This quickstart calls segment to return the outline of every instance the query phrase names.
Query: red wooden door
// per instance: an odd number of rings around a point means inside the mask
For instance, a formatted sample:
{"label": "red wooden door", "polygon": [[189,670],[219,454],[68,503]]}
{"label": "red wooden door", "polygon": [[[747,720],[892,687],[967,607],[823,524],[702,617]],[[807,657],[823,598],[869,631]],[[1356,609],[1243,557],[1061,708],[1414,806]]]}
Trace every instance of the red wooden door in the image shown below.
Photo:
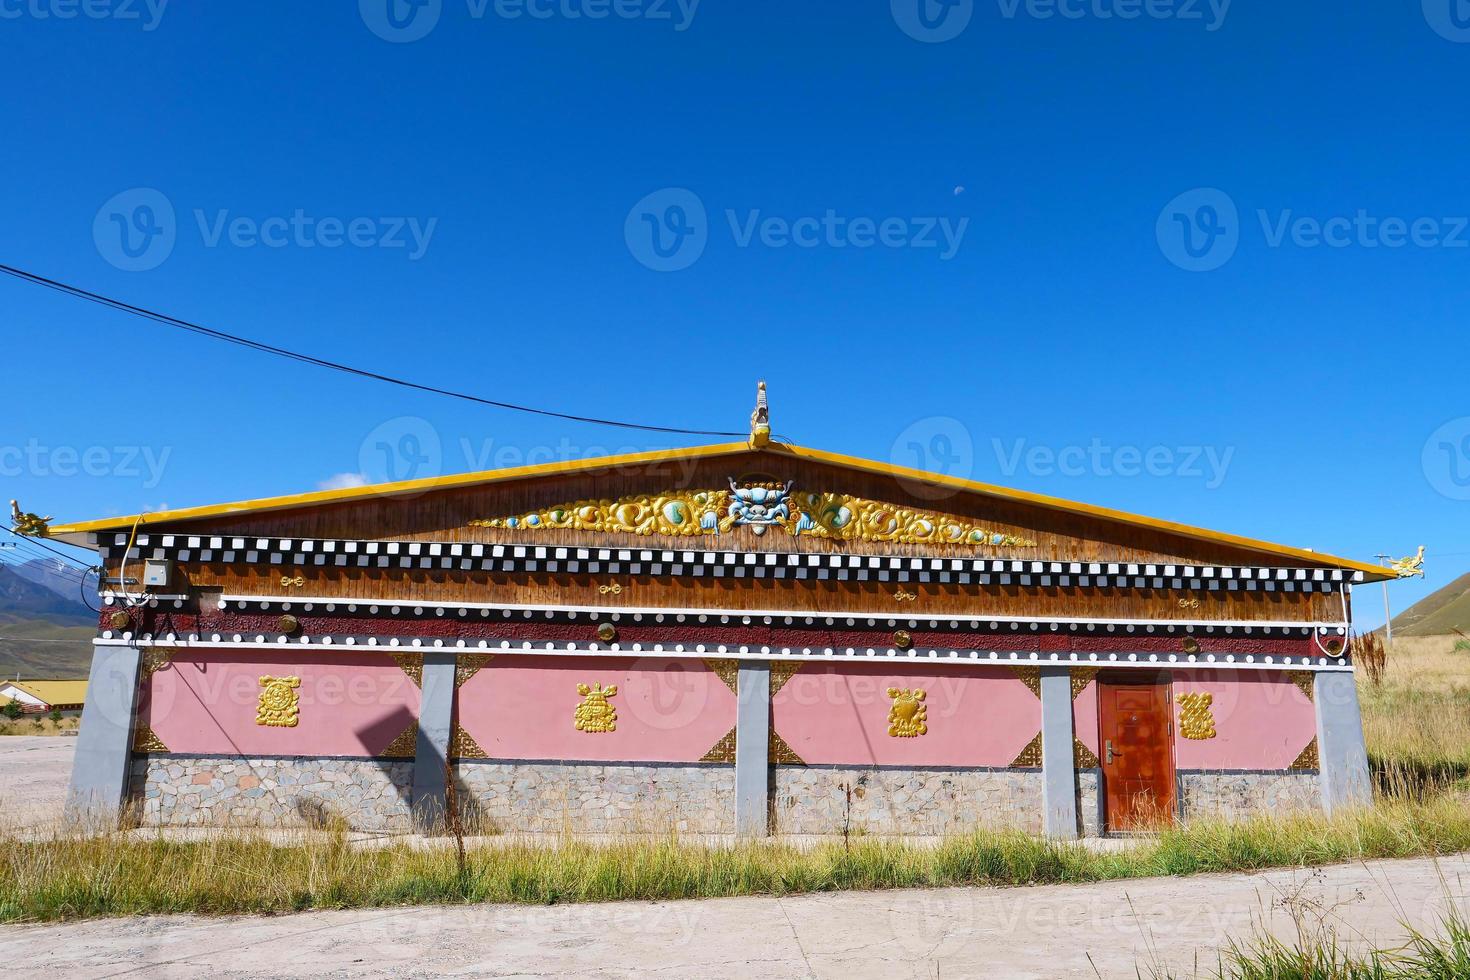
{"label": "red wooden door", "polygon": [[1099,680],[1099,716],[1106,827],[1111,831],[1143,830],[1172,823],[1175,809],[1175,775],[1172,746],[1172,718],[1168,684],[1154,679],[1138,680],[1127,678]]}

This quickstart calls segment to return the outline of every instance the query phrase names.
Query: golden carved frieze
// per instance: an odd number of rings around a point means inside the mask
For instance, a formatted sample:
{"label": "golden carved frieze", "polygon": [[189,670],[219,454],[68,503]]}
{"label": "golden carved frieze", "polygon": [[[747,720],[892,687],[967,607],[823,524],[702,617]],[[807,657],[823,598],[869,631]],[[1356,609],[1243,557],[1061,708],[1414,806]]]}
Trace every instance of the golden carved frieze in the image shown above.
{"label": "golden carved frieze", "polygon": [[529,531],[570,530],[675,537],[716,536],[744,526],[758,535],[777,527],[794,536],[806,535],[833,540],[982,547],[1030,548],[1036,541],[997,530],[957,516],[899,506],[842,493],[793,491],[793,482],[736,484],[732,479],[729,489],[708,489],[578,500],[522,514],[472,520],[469,526]]}
{"label": "golden carved frieze", "polygon": [[1184,738],[1192,740],[1209,740],[1217,736],[1212,710],[1213,694],[1206,692],[1180,693],[1176,698],[1179,708],[1180,733]]}
{"label": "golden carved frieze", "polygon": [[1294,671],[1287,673],[1290,680],[1302,691],[1309,701],[1315,702],[1315,687],[1314,674],[1309,671]]}
{"label": "golden carved frieze", "polygon": [[718,677],[732,693],[738,696],[738,674],[739,670],[738,661],[730,659],[707,659],[703,661],[706,667]]}
{"label": "golden carved frieze", "polygon": [[574,711],[574,725],[576,730],[588,733],[610,733],[615,731],[617,719],[616,710],[608,700],[619,692],[616,685],[610,685],[604,689],[600,684],[589,685],[580,682],[577,686],[577,692],[584,698]]}
{"label": "golden carved frieze", "polygon": [[1074,738],[1073,742],[1074,754],[1074,769],[1095,769],[1101,767],[1101,763],[1096,754],[1078,739]]}
{"label": "golden carved frieze", "polygon": [[887,694],[893,700],[887,716],[889,737],[909,738],[922,736],[927,733],[927,709],[923,703],[926,697],[925,690],[918,688],[911,689],[889,688]]}
{"label": "golden carved frieze", "polygon": [[1041,698],[1040,685],[1040,668],[1036,666],[1024,665],[1020,666],[1009,666],[1010,670],[1037,698]]}
{"label": "golden carved frieze", "polygon": [[471,759],[487,759],[488,755],[468,732],[456,723],[453,729],[450,744],[450,758]]}
{"label": "golden carved frieze", "polygon": [[257,710],[256,725],[266,727],[296,727],[299,719],[299,689],[301,682],[299,677],[260,675],[259,680],[260,687]]}
{"label": "golden carved frieze", "polygon": [[1071,697],[1075,701],[1080,694],[1098,675],[1100,668],[1088,667],[1072,668],[1070,673],[1071,689]]}
{"label": "golden carved frieze", "polygon": [[771,663],[770,672],[770,695],[774,698],[801,668],[802,664],[798,662],[786,661],[776,661]]}

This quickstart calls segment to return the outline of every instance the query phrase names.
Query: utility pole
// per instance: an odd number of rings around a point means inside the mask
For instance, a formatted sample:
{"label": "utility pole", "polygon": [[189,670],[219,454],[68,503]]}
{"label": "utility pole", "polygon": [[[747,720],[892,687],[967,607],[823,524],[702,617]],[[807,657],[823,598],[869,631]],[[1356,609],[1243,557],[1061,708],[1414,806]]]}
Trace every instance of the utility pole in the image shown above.
{"label": "utility pole", "polygon": [[[1389,580],[1385,579],[1382,583],[1385,612],[1385,620],[1386,646],[1391,646],[1392,640],[1391,612],[1388,588]],[[1391,557],[1385,554],[1379,554],[1375,556],[1382,565]]]}

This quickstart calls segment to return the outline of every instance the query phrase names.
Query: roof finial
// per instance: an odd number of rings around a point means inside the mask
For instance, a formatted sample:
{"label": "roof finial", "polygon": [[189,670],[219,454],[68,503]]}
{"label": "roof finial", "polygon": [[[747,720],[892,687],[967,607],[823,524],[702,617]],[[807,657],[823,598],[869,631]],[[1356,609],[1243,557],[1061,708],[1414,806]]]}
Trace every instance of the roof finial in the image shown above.
{"label": "roof finial", "polygon": [[765,383],[762,379],[758,384],[757,400],[755,409],[751,416],[751,424],[749,444],[753,449],[763,448],[770,443],[770,434],[769,413]]}

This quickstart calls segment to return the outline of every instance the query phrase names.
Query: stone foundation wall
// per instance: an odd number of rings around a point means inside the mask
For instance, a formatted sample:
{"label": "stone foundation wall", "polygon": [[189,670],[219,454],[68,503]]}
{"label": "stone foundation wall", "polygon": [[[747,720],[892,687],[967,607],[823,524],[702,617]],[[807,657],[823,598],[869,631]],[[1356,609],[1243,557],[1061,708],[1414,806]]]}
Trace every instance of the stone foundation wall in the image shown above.
{"label": "stone foundation wall", "polygon": [[734,832],[734,768],[728,765],[624,765],[561,763],[513,763],[463,759],[458,765],[459,794],[468,819],[490,830],[527,832],[724,834]]}
{"label": "stone foundation wall", "polygon": [[[965,832],[981,827],[1015,828],[1038,834],[1042,828],[1042,773],[1036,770],[853,769],[848,768],[776,766],[773,832],[795,834],[841,834],[846,820],[852,832],[880,835],[936,835]],[[846,792],[851,787],[851,805]]]}
{"label": "stone foundation wall", "polygon": [[1100,773],[1099,769],[1081,769],[1076,772],[1077,786],[1077,806],[1082,836],[1087,837],[1101,836],[1103,822]]}
{"label": "stone foundation wall", "polygon": [[1207,772],[1180,770],[1178,776],[1180,814],[1185,818],[1200,816],[1222,816],[1230,818],[1321,809],[1321,794],[1318,773],[1309,771],[1253,772]]}
{"label": "stone foundation wall", "polygon": [[319,825],[338,817],[358,830],[406,830],[409,826],[409,803],[413,764],[409,760],[203,757],[169,755],[140,757],[133,759],[131,791],[146,825],[221,825],[269,827]]}

